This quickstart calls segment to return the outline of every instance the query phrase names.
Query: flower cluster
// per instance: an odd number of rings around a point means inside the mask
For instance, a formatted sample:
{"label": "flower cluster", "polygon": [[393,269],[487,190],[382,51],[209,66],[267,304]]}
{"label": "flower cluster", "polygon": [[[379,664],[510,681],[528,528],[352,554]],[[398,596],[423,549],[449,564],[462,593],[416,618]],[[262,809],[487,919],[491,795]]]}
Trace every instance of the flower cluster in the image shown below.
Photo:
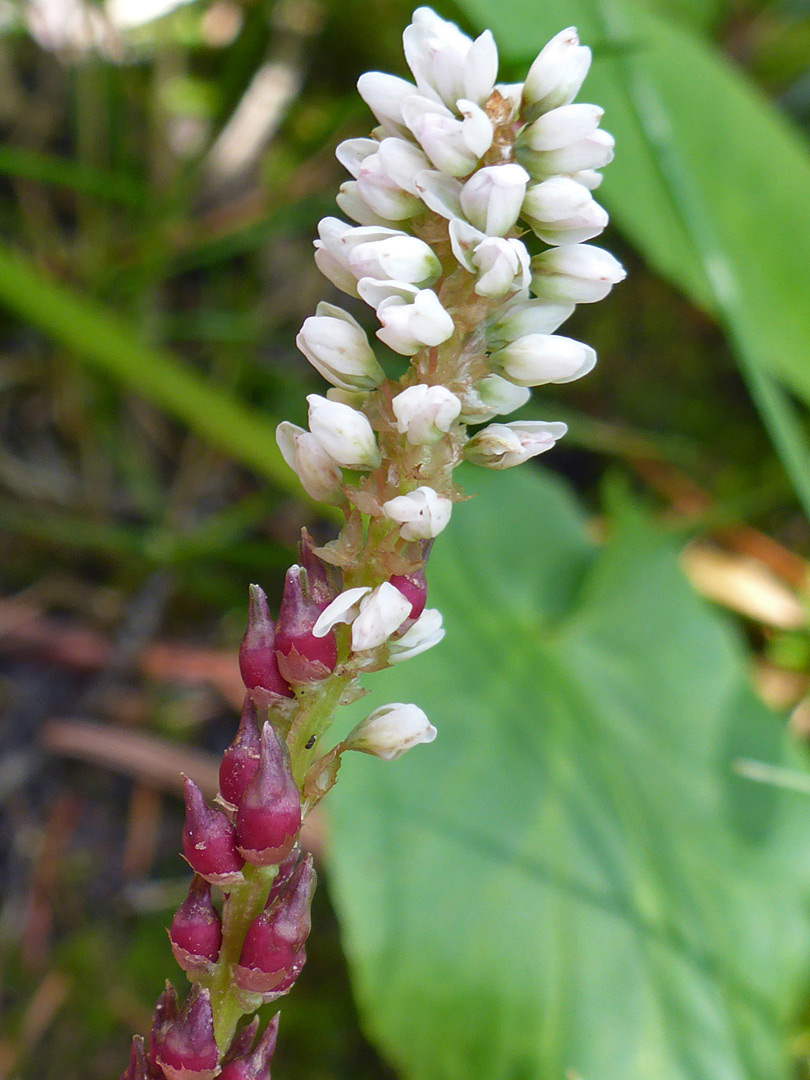
{"label": "flower cluster", "polygon": [[346,521],[338,538],[317,549],[304,530],[297,563],[288,569],[276,621],[261,588],[253,585],[239,663],[247,694],[238,731],[220,766],[218,807],[208,806],[197,786],[187,779],[183,852],[196,876],[169,929],[173,953],[195,986],[181,1009],[170,986],[159,999],[149,1042],[135,1038],[126,1080],[268,1080],[277,1021],[256,1042],[256,1022],[237,1030],[240,1017],[288,992],[303,967],[315,878],[311,858],[301,855],[300,829],[307,814],[335,783],[343,753],[354,750],[390,761],[437,733],[418,705],[397,702],[376,709],[343,740],[324,753],[320,744],[337,707],[361,697],[360,676],[406,660],[438,643],[444,634],[440,612],[427,607],[426,564],[433,540],[448,524],[454,503],[463,497],[452,476],[461,459],[497,470],[517,465],[551,448],[565,432],[564,423],[534,420],[496,421],[527,404],[532,386],[576,380],[596,363],[593,348],[556,332],[578,304],[599,301],[625,273],[612,254],[588,243],[604,229],[608,216],[592,195],[613,152],[613,139],[600,129],[601,108],[573,103],[590,66],[590,52],[569,28],[544,47],[521,85],[497,85],[498,51],[489,31],[473,40],[429,9],[419,8],[404,35],[405,54],[414,82],[374,71],[362,76],[357,86],[379,123],[368,138],[348,139],[337,148],[337,157],[354,178],[343,184],[336,203],[353,224],[329,216],[320,223],[314,260],[336,288],[375,309],[378,341],[410,362],[404,376],[393,381],[354,314],[325,302],[302,325],[296,344],[330,385],[325,395],[309,395],[308,429],[285,422],[276,431],[281,452],[311,498],[340,507]]}

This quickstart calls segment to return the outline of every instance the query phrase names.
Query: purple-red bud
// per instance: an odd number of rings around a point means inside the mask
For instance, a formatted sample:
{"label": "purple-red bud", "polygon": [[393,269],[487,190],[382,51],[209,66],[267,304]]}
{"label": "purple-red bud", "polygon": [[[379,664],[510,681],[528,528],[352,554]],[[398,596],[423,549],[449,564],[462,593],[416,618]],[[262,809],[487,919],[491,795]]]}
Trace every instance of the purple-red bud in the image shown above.
{"label": "purple-red bud", "polygon": [[149,1061],[153,1068],[157,1068],[157,1051],[166,1033],[178,1018],[179,1009],[176,991],[170,982],[166,980],[164,989],[158,998],[155,1006],[148,1043],[148,1055]]}
{"label": "purple-red bud", "polygon": [[219,1076],[219,1080],[270,1080],[270,1068],[276,1044],[280,1014],[277,1013],[269,1022],[261,1038],[253,1051],[232,1059],[225,1064]]}
{"label": "purple-red bud", "polygon": [[259,1025],[259,1017],[254,1015],[254,1018],[234,1036],[223,1058],[223,1065],[227,1064],[236,1059],[250,1054],[254,1044]]}
{"label": "purple-red bud", "polygon": [[300,794],[292,776],[287,746],[269,722],[265,722],[262,730],[259,765],[254,777],[242,795],[237,815],[236,832],[239,850],[246,860],[255,865],[275,865],[283,861],[293,849],[301,824],[301,805]]}
{"label": "purple-red bud", "polygon": [[260,689],[285,697],[293,697],[293,692],[279,670],[275,650],[275,632],[265,593],[260,586],[253,584],[249,590],[249,603],[247,627],[239,648],[239,665],[243,681],[248,690]]}
{"label": "purple-red bud", "polygon": [[258,719],[255,705],[249,693],[244,700],[239,726],[235,738],[224,754],[219,769],[219,784],[221,797],[229,808],[236,808],[245,790],[252,780],[258,770],[260,754],[260,739]]}
{"label": "purple-red bud", "polygon": [[217,1075],[219,1055],[214,1035],[213,1015],[208,990],[195,986],[190,993],[179,1016],[166,1032],[157,1047],[156,1058],[159,1066],[168,1080],[212,1080]]}
{"label": "purple-red bud", "polygon": [[395,575],[390,578],[390,582],[412,605],[411,612],[408,618],[417,619],[422,613],[426,605],[427,593],[427,584],[424,570],[420,569],[406,575]]}
{"label": "purple-red bud", "polygon": [[222,929],[221,918],[211,900],[211,885],[204,879],[195,874],[192,880],[187,898],[179,907],[172,920],[169,934],[172,950],[179,965],[187,972],[207,971],[217,960],[222,942]]}
{"label": "purple-red bud", "polygon": [[130,1050],[130,1057],[127,1069],[122,1073],[121,1080],[151,1080],[153,1073],[147,1054],[143,1038],[137,1034],[133,1038]]}
{"label": "purple-red bud", "polygon": [[235,827],[223,812],[208,807],[199,788],[188,777],[184,777],[184,786],[186,814],[182,838],[182,847],[185,858],[194,871],[216,885],[232,884],[240,878],[244,861],[237,851]]}
{"label": "purple-red bud", "polygon": [[310,907],[316,879],[310,855],[297,865],[286,889],[273,904],[252,921],[245,936],[239,963],[234,969],[234,981],[244,990],[264,995],[266,1000],[271,1000],[288,991],[299,974],[305,959],[304,944],[310,932]]}
{"label": "purple-red bud", "polygon": [[287,570],[275,638],[277,662],[282,675],[290,682],[308,682],[323,679],[334,670],[337,660],[337,651],[334,635],[331,631],[322,637],[315,637],[312,630],[320,614],[327,605],[316,601],[310,591],[307,572],[302,566],[294,565]]}

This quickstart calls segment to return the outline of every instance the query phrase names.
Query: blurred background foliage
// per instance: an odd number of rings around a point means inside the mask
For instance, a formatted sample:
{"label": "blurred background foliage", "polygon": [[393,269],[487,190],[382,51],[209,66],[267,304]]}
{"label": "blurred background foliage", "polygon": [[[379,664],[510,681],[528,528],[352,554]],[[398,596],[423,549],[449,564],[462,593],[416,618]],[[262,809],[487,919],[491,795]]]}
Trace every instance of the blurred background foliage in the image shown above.
{"label": "blurred background foliage", "polygon": [[[491,25],[502,50],[504,79],[517,78],[550,34],[575,22],[596,56],[583,99],[601,102],[619,147],[602,192],[616,223],[604,241],[631,273],[605,304],[578,310],[569,331],[597,346],[601,364],[583,383],[537,392],[527,415],[566,419],[571,434],[544,465],[562,480],[496,477],[478,504],[460,510],[435,575],[436,597],[459,641],[408,669],[406,688],[440,726],[447,746],[391,768],[362,760],[339,789],[334,826],[311,831],[348,943],[322,888],[306,974],[285,1006],[278,1077],[430,1077],[434,1080],[562,1077],[572,1067],[587,1080],[810,1076],[810,814],[805,773],[780,738],[810,733],[808,633],[810,281],[810,8],[804,0],[471,0],[438,9],[471,30]],[[47,1080],[117,1076],[132,1029],[143,1030],[163,978],[174,971],[163,929],[184,890],[176,777],[182,767],[211,787],[212,764],[231,737],[240,689],[234,662],[251,579],[276,594],[302,523],[324,538],[333,526],[302,500],[273,443],[277,419],[304,420],[304,394],[320,387],[292,340],[326,287],[311,261],[311,240],[343,177],[333,146],[371,126],[353,83],[364,69],[404,72],[399,38],[411,6],[398,0],[107,0],[0,0],[0,526],[2,537],[0,624],[0,1076]],[[463,634],[502,665],[467,671]],[[678,576],[677,558],[694,588],[727,614],[708,611]],[[443,829],[418,825],[428,805]]]}

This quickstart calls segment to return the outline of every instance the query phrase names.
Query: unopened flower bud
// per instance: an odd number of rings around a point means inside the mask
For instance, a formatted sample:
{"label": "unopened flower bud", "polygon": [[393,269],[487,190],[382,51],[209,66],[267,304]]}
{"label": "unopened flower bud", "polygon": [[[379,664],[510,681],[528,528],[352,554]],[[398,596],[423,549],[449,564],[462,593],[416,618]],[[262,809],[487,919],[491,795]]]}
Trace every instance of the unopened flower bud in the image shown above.
{"label": "unopened flower bud", "polygon": [[163,1040],[164,1036],[177,1019],[180,1011],[176,991],[170,982],[166,980],[164,987],[156,1002],[148,1042],[148,1058],[150,1066],[150,1077],[156,1075],[157,1066],[157,1051]]}
{"label": "unopened flower bud", "polygon": [[402,624],[410,615],[411,605],[408,599],[390,582],[384,582],[362,598],[359,605],[359,613],[352,623],[352,633],[351,637],[352,649],[357,652],[372,649],[384,643]]}
{"label": "unopened flower bud", "polygon": [[235,810],[245,790],[258,769],[260,753],[260,737],[256,707],[249,693],[244,700],[239,726],[233,742],[225,751],[219,767],[219,780],[220,800],[228,809]]}
{"label": "unopened flower bud", "polygon": [[251,923],[246,933],[238,964],[234,969],[234,980],[243,990],[264,995],[266,1000],[271,1000],[291,988],[290,975],[297,976],[303,964],[305,943],[310,931],[310,907],[316,879],[312,864],[312,859],[309,855],[299,863],[283,893]]}
{"label": "unopened flower bud", "polygon": [[440,610],[425,608],[415,623],[397,638],[392,639],[389,643],[389,662],[393,664],[403,661],[419,654],[439,643],[445,635]]}
{"label": "unopened flower bud", "polygon": [[531,226],[537,236],[550,244],[579,243],[599,234],[607,226],[608,214],[593,199],[588,189],[570,177],[556,176],[529,188],[520,214]]}
{"label": "unopened flower bud", "polygon": [[567,146],[593,134],[598,127],[604,113],[603,109],[595,105],[578,103],[558,107],[544,114],[521,133],[520,142],[534,151],[547,151],[559,149]]}
{"label": "unopened flower bud", "polygon": [[340,241],[344,235],[353,231],[352,227],[334,217],[325,217],[318,224],[319,239],[314,242],[315,252],[315,263],[327,279],[339,289],[353,296],[357,296],[356,278],[348,264]]}
{"label": "unopened flower bud", "polygon": [[490,356],[489,361],[495,370],[519,385],[527,387],[543,385],[550,383],[566,383],[582,377],[592,369],[596,362],[596,353],[590,346],[560,335],[531,334],[516,340]]}
{"label": "unopened flower bud", "polygon": [[382,218],[391,221],[399,221],[415,216],[422,208],[418,198],[397,185],[386,172],[378,154],[374,154],[363,161],[357,176],[357,189],[363,199],[372,210]]}
{"label": "unopened flower bud", "polygon": [[379,143],[378,156],[382,168],[392,182],[412,196],[422,199],[415,183],[417,176],[430,167],[430,161],[420,148],[407,139],[395,137],[386,137]]}
{"label": "unopened flower bud", "polygon": [[487,237],[475,249],[472,258],[477,274],[475,292],[483,297],[495,298],[507,296],[527,287],[530,280],[530,260],[528,251],[522,241],[515,238]]}
{"label": "unopened flower bud", "polygon": [[451,109],[459,98],[467,98],[481,104],[488,99],[497,76],[498,58],[496,45],[490,31],[486,31],[473,42],[454,24],[441,18],[428,7],[420,7],[414,12],[412,22],[403,33],[405,57],[421,93],[438,98]]}
{"label": "unopened flower bud", "polygon": [[457,218],[463,216],[463,211],[460,199],[462,185],[459,180],[436,170],[426,170],[417,175],[415,182],[416,189],[425,206],[434,213],[448,219]]}
{"label": "unopened flower bud", "polygon": [[546,111],[568,104],[575,98],[588,72],[591,61],[591,49],[581,45],[575,28],[571,27],[559,33],[546,44],[531,66],[523,87],[524,115],[528,120]]}
{"label": "unopened flower bud", "polygon": [[324,606],[315,599],[309,589],[306,571],[298,565],[294,565],[287,570],[276,632],[276,652],[281,672],[292,682],[308,682],[323,679],[334,669],[337,659],[337,652],[333,633],[318,637],[313,634],[313,628]]}
{"label": "unopened flower bud", "polygon": [[401,524],[400,535],[407,540],[428,539],[437,535],[449,524],[452,508],[451,500],[438,494],[434,489],[428,486],[420,486],[410,493],[392,498],[383,504],[383,511],[386,517]]}
{"label": "unopened flower bud", "polygon": [[475,172],[461,189],[460,202],[467,219],[478,229],[490,236],[504,236],[516,223],[524,197],[529,175],[524,168],[515,162],[502,165],[488,166]]}
{"label": "unopened flower bud", "polygon": [[411,605],[411,609],[408,618],[416,620],[421,615],[425,608],[427,595],[427,584],[424,569],[418,569],[406,575],[393,575],[390,580],[391,584],[401,592]]}
{"label": "unopened flower bud", "polygon": [[379,279],[390,279],[422,286],[428,285],[437,279],[441,272],[441,264],[429,246],[418,238],[405,235],[394,236],[361,244],[353,248],[348,257],[349,265],[357,278],[368,277]]}
{"label": "unopened flower bud", "polygon": [[582,171],[599,169],[613,161],[615,141],[612,135],[600,129],[566,146],[554,150],[536,151],[521,146],[517,148],[516,156],[535,178],[549,177],[559,174],[571,175]]}
{"label": "unopened flower bud", "polygon": [[239,663],[241,676],[246,687],[250,690],[258,688],[285,697],[293,697],[290,687],[279,671],[275,651],[275,629],[269,610],[265,593],[257,584],[251,584],[249,591],[249,602],[247,627],[239,648]]}
{"label": "unopened flower bud", "polygon": [[209,990],[195,986],[191,991],[179,1016],[166,1032],[156,1052],[157,1062],[167,1080],[213,1080],[219,1070],[218,1065],[219,1056],[214,1034],[213,1018]]}
{"label": "unopened flower bud", "polygon": [[485,326],[487,344],[492,348],[498,348],[518,338],[531,334],[551,334],[574,313],[575,306],[572,302],[556,303],[542,299],[521,300],[498,310],[493,321]]}
{"label": "unopened flower bud", "polygon": [[468,175],[491,144],[493,135],[492,123],[484,111],[476,104],[462,99],[458,103],[459,108],[465,111],[465,119],[459,120],[443,106],[415,95],[404,102],[403,115],[411,131],[426,153],[435,168],[450,176],[459,177]]}
{"label": "unopened flower bud", "polygon": [[367,72],[360,76],[357,83],[357,88],[362,98],[380,123],[389,124],[398,129],[404,131],[401,108],[403,100],[416,92],[414,85],[406,80],[393,75],[379,72]]}
{"label": "unopened flower bud", "polygon": [[312,365],[327,381],[344,390],[368,391],[377,388],[385,378],[385,374],[377,361],[364,331],[353,317],[341,309],[330,304],[320,303],[316,315],[306,319],[296,339],[297,346]]}
{"label": "unopened flower bud", "polygon": [[233,824],[223,812],[208,807],[199,788],[189,777],[184,777],[184,788],[186,815],[182,838],[182,848],[184,857],[194,871],[212,883],[223,886],[233,883],[241,879],[243,860],[236,847],[236,836]]}
{"label": "unopened flower bud", "polygon": [[342,475],[336,463],[313,434],[285,420],[276,427],[276,440],[283,458],[287,464],[297,475],[305,492],[316,501],[337,504],[345,500],[342,489]]}
{"label": "unopened flower bud", "polygon": [[255,1048],[251,1049],[252,1042],[243,1053],[228,1057],[217,1080],[270,1080],[270,1069],[276,1045],[280,1015],[278,1012],[269,1022]]}
{"label": "unopened flower bud", "polygon": [[358,181],[345,181],[341,186],[335,200],[341,211],[354,221],[363,226],[393,227],[395,223],[390,219],[384,217],[374,211],[361,194]]}
{"label": "unopened flower bud", "polygon": [[552,448],[558,439],[564,435],[567,429],[566,424],[557,422],[548,423],[527,421],[507,424],[492,424],[478,432],[466,445],[464,455],[472,463],[499,470],[515,466]]}
{"label": "unopened flower bud", "polygon": [[363,752],[384,760],[394,760],[416,745],[431,742],[435,739],[437,732],[422,709],[413,704],[393,703],[377,709],[357,725],[344,742],[345,749]]}
{"label": "unopened flower bud", "polygon": [[407,388],[394,397],[391,404],[397,423],[397,429],[402,434],[406,434],[408,442],[414,445],[428,445],[437,442],[449,431],[459,414],[461,406],[458,397],[442,385],[428,385],[420,383]]}
{"label": "unopened flower bud", "polygon": [[376,336],[395,351],[403,355],[413,355],[424,346],[435,346],[447,340],[453,334],[454,326],[452,318],[442,305],[436,293],[428,289],[418,290],[414,288],[408,300],[398,295],[392,295],[382,301],[377,308],[377,315],[382,325]]}
{"label": "unopened flower bud", "polygon": [[210,970],[218,958],[222,942],[222,926],[220,916],[212,902],[210,884],[196,874],[192,879],[188,895],[174,915],[168,932],[173,953],[179,965],[187,972],[202,972]]}
{"label": "unopened flower bud", "polygon": [[312,394],[307,396],[310,430],[328,455],[339,465],[349,468],[363,470],[376,468],[380,462],[380,455],[373,429],[365,415],[347,405],[329,400],[318,395]]}
{"label": "unopened flower bud", "polygon": [[499,415],[506,415],[525,405],[531,397],[531,392],[528,388],[520,387],[497,375],[491,374],[478,382],[465,393],[461,418],[466,423],[480,423]]}
{"label": "unopened flower bud", "polygon": [[268,721],[262,727],[259,767],[240,800],[237,816],[236,829],[239,850],[246,860],[254,865],[266,866],[279,864],[293,849],[301,823],[300,794],[292,776],[287,746]]}
{"label": "unopened flower bud", "polygon": [[552,248],[535,257],[532,261],[532,289],[538,296],[557,302],[589,303],[603,299],[614,285],[626,277],[625,270],[612,254],[601,248],[591,245],[578,244]]}

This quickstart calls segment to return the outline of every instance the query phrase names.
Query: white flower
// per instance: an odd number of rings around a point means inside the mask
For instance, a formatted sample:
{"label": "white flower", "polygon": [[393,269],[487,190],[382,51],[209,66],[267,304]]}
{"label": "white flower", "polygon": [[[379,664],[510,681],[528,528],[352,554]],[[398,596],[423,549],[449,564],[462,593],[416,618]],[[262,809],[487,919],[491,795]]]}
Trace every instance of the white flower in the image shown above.
{"label": "white flower", "polygon": [[429,210],[447,219],[460,218],[463,214],[460,198],[462,186],[460,181],[439,171],[431,170],[426,170],[416,175],[415,186],[421,200]]}
{"label": "white flower", "polygon": [[375,140],[370,138],[355,138],[342,141],[335,150],[336,158],[356,180],[363,162],[369,157],[377,153],[380,144]]}
{"label": "white flower", "polygon": [[314,242],[315,252],[315,262],[319,269],[329,281],[342,291],[354,296],[358,295],[355,276],[348,264],[341,243],[341,238],[346,234],[352,232],[352,227],[334,217],[325,217],[318,224],[319,239]]}
{"label": "white flower", "polygon": [[411,142],[403,138],[388,137],[379,142],[378,157],[383,169],[393,182],[411,195],[421,199],[421,196],[416,186],[416,179],[419,174],[430,167],[430,161],[422,151]]}
{"label": "white flower", "polygon": [[569,177],[556,176],[528,188],[521,212],[522,218],[529,223],[536,235],[547,243],[556,245],[578,243],[592,238],[600,233],[608,224],[608,216],[605,210],[595,202],[588,189],[582,184]]}
{"label": "white flower", "polygon": [[335,462],[323,448],[314,435],[295,425],[285,421],[278,425],[276,432],[276,439],[283,458],[287,464],[298,476],[304,490],[314,500],[331,504],[337,504],[343,501],[343,494],[341,489],[342,475]]}
{"label": "white flower", "polygon": [[487,325],[485,329],[487,343],[493,347],[500,347],[518,338],[531,334],[551,334],[572,315],[575,309],[574,302],[553,302],[540,299],[530,300],[522,299],[514,302],[507,307],[502,307],[496,314],[493,322]]}
{"label": "white flower", "polygon": [[416,621],[400,636],[389,641],[389,663],[394,664],[403,661],[419,654],[434,646],[442,640],[445,634],[443,626],[441,613],[436,609],[425,609]]}
{"label": "white flower", "polygon": [[514,162],[502,165],[488,166],[475,172],[463,186],[460,193],[460,203],[466,217],[478,229],[490,236],[502,236],[511,229],[517,220],[530,176],[523,167]]}
{"label": "white flower", "polygon": [[345,623],[349,624],[358,616],[360,609],[360,600],[372,590],[368,585],[345,590],[341,593],[325,608],[316,621],[313,627],[312,632],[315,637],[323,637],[339,623]]}
{"label": "white flower", "polygon": [[391,126],[394,131],[405,132],[401,111],[401,103],[405,98],[414,94],[416,89],[412,83],[393,75],[379,72],[369,72],[360,76],[357,85],[360,95],[380,123]]}
{"label": "white flower", "polygon": [[384,760],[394,760],[419,743],[430,743],[435,739],[437,732],[423,711],[414,704],[393,703],[378,708],[356,726],[343,743],[345,749],[363,752]]}
{"label": "white flower", "polygon": [[391,582],[385,582],[366,595],[360,600],[359,613],[352,623],[352,650],[357,651],[365,651],[381,645],[395,632],[410,615],[411,603]]}
{"label": "white flower", "polygon": [[435,292],[427,289],[418,290],[414,287],[408,300],[401,295],[392,295],[381,301],[375,310],[382,325],[376,336],[395,351],[403,355],[414,355],[422,346],[438,346],[452,335],[454,328],[453,320],[441,304]]}
{"label": "white flower", "polygon": [[456,258],[468,271],[477,275],[475,290],[478,295],[496,298],[527,288],[530,280],[530,260],[528,252],[521,241],[513,238],[489,237],[461,219],[455,218],[449,224],[451,247]]}
{"label": "white flower", "polygon": [[608,294],[612,286],[627,277],[625,270],[612,254],[601,248],[591,245],[578,244],[551,248],[532,260],[532,289],[536,295],[554,301],[581,303],[597,302]]}
{"label": "white flower", "polygon": [[421,210],[421,202],[416,196],[403,189],[393,181],[385,169],[378,152],[365,158],[360,166],[357,176],[357,188],[362,198],[375,214],[390,221],[399,221],[413,216]]}
{"label": "white flower", "polygon": [[364,391],[373,389],[380,385],[386,376],[378,363],[364,331],[348,313],[330,304],[322,303],[317,307],[315,316],[306,319],[296,339],[297,346],[317,371],[328,381],[340,389]]}
{"label": "white flower", "polygon": [[492,123],[486,113],[474,102],[459,100],[458,105],[465,118],[459,121],[445,106],[416,94],[403,102],[403,116],[410,130],[421,145],[431,162],[439,171],[455,177],[467,175],[475,166],[482,155],[489,149],[493,135]]}
{"label": "white flower", "polygon": [[578,172],[596,170],[610,163],[613,158],[615,139],[607,132],[600,129],[589,135],[558,149],[542,151],[533,151],[522,147],[518,149],[517,156],[535,178],[548,177],[559,174],[572,175]]}
{"label": "white flower", "polygon": [[458,398],[444,386],[417,384],[407,388],[393,398],[392,408],[397,421],[397,429],[402,434],[406,434],[409,442],[414,445],[427,445],[437,442],[447,433],[459,414],[461,406]]}
{"label": "white flower", "polygon": [[428,539],[437,536],[447,525],[450,519],[453,503],[447,498],[438,494],[432,487],[420,486],[410,493],[392,498],[383,504],[383,511],[386,517],[401,525],[400,534],[406,540]]}
{"label": "white flower", "polygon": [[466,392],[462,405],[461,420],[466,423],[479,423],[484,422],[498,415],[508,415],[527,403],[531,397],[531,390],[515,384],[495,374],[490,374],[478,382]]}
{"label": "white flower", "polygon": [[541,113],[569,103],[575,98],[589,69],[591,61],[591,49],[581,45],[575,28],[571,27],[561,32],[549,41],[532,64],[525,81],[523,91],[525,114],[528,119]]}
{"label": "white flower", "polygon": [[486,31],[473,42],[452,23],[442,19],[427,7],[421,7],[414,12],[412,24],[405,29],[403,40],[406,60],[414,76],[418,89],[423,95],[441,101],[452,110],[459,98],[465,98],[482,105],[491,94],[497,74],[498,60],[496,45],[490,31]]}
{"label": "white flower", "polygon": [[377,279],[390,279],[422,286],[430,284],[441,274],[441,264],[429,245],[416,237],[400,234],[359,244],[353,247],[348,256],[348,265],[357,278],[370,277]]}
{"label": "white flower", "polygon": [[344,467],[363,470],[376,468],[380,463],[380,456],[373,429],[364,414],[343,403],[329,400],[318,395],[312,394],[307,396],[309,407],[309,424],[311,432],[333,460]]}
{"label": "white flower", "polygon": [[522,386],[534,386],[572,381],[588,373],[595,365],[596,353],[589,345],[558,335],[531,334],[516,340],[490,356],[490,364],[499,372],[509,379]]}
{"label": "white flower", "polygon": [[390,219],[386,218],[375,212],[360,192],[357,181],[353,180],[344,182],[340,187],[336,200],[338,207],[349,217],[363,226],[371,226],[392,227],[395,223]]}
{"label": "white flower", "polygon": [[565,105],[547,112],[523,130],[520,136],[520,143],[535,151],[549,151],[566,147],[593,134],[599,126],[604,110],[596,105],[580,103]]}
{"label": "white flower", "polygon": [[472,463],[499,470],[517,465],[552,448],[558,439],[564,435],[567,429],[565,423],[557,422],[526,421],[507,424],[492,424],[478,432],[465,446],[464,456]]}

